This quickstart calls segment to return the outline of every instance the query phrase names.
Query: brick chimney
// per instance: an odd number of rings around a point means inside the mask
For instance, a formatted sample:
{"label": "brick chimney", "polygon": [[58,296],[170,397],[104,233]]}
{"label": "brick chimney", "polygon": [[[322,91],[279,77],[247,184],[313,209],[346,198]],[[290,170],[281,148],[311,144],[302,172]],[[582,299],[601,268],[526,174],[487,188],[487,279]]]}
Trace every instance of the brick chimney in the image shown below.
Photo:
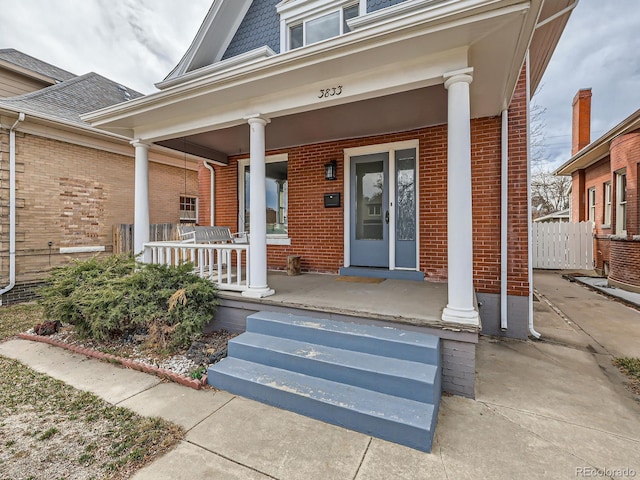
{"label": "brick chimney", "polygon": [[572,142],[572,156],[590,143],[591,98],[592,93],[590,88],[585,89],[580,89],[576,94],[573,100]]}

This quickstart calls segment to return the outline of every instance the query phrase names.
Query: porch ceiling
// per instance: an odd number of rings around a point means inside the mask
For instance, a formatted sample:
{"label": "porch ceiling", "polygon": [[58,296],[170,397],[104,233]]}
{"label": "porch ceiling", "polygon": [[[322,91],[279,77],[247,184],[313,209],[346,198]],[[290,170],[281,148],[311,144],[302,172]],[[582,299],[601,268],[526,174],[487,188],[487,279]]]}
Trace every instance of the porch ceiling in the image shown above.
{"label": "porch ceiling", "polygon": [[[267,127],[266,142],[266,150],[272,150],[321,142],[382,134],[392,132],[407,131],[427,126],[445,123],[447,118],[447,92],[442,85],[432,86],[377,98],[274,118]],[[190,135],[185,138],[156,142],[160,145],[181,150],[185,141],[187,145],[197,145],[209,151],[215,150],[227,156],[249,153],[249,128],[246,123],[232,127]]]}

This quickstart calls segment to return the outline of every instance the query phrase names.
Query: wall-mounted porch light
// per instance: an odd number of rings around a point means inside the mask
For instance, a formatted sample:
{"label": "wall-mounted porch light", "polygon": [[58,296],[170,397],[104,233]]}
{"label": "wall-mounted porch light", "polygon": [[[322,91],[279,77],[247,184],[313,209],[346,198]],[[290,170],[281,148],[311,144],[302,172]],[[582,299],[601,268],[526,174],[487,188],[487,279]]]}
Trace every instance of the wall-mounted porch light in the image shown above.
{"label": "wall-mounted porch light", "polygon": [[332,160],[332,161],[324,165],[325,171],[325,179],[328,180],[336,180],[337,178],[337,162],[336,160]]}

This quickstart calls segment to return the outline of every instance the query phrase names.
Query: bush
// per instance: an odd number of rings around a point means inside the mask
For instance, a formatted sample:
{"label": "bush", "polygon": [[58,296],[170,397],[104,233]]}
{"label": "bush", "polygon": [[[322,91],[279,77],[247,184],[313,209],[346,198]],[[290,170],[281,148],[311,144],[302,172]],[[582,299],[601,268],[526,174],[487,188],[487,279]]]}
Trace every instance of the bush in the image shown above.
{"label": "bush", "polygon": [[201,335],[203,327],[212,319],[217,303],[215,286],[210,281],[203,279],[192,273],[193,266],[189,264],[175,267],[139,263],[126,254],[74,262],[54,269],[47,283],[39,292],[46,317],[73,324],[80,335],[100,341],[134,333],[149,334],[149,341],[170,352],[189,346],[194,339]]}

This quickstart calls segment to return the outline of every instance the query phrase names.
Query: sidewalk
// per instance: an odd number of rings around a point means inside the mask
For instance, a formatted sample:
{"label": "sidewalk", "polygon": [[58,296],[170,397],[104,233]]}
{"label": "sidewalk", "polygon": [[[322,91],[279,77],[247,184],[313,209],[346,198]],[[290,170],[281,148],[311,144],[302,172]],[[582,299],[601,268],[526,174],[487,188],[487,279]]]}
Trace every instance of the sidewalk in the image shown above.
{"label": "sidewalk", "polygon": [[[188,435],[175,449],[137,473],[134,479],[333,479],[514,479],[576,478],[580,472],[629,467],[640,476],[640,405],[627,393],[613,371],[600,368],[611,359],[606,350],[613,349],[618,337],[610,332],[600,338],[597,325],[590,334],[570,324],[544,303],[536,314],[536,327],[566,338],[563,345],[547,342],[526,342],[481,338],[477,354],[477,400],[443,396],[432,454],[427,454],[231,395],[210,390],[199,391],[160,381],[157,377],[103,363],[44,344],[15,339],[0,345],[0,355],[11,357],[78,388],[91,391],[110,402],[146,415],[160,416],[183,426]],[[586,290],[586,310],[561,297],[565,285],[550,277],[539,287],[565,309],[580,317],[589,317],[600,300],[597,293]],[[570,285],[569,296],[581,297],[583,287],[558,279]],[[594,344],[605,351],[595,353],[587,346]]]}

